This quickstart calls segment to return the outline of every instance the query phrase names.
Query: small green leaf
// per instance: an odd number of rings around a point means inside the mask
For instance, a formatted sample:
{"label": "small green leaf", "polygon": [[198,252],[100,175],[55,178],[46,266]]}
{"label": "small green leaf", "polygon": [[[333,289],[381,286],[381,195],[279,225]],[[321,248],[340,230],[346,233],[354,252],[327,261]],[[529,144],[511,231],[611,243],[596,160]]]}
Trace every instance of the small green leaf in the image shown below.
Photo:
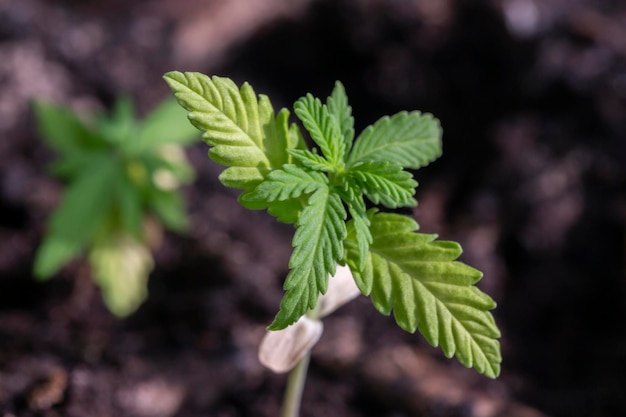
{"label": "small green leaf", "polygon": [[346,156],[350,152],[354,138],[354,119],[352,116],[352,109],[348,104],[348,99],[343,84],[337,80],[332,93],[328,98],[326,104],[331,115],[334,116],[338,123],[342,134],[344,145],[344,153]]}
{"label": "small green leaf", "polygon": [[267,329],[274,330],[282,329],[297,321],[307,310],[315,307],[320,293],[325,293],[327,288],[329,274],[334,275],[337,263],[343,257],[343,240],[346,235],[346,226],[344,222],[347,215],[339,196],[332,192],[327,186],[319,188],[311,195],[296,224],[297,229],[293,241],[294,250],[289,263],[290,271],[284,283],[285,294],[281,302],[280,310],[273,322]]}
{"label": "small green leaf", "polygon": [[346,243],[348,261],[356,282],[363,294],[370,295],[373,303],[380,312],[387,315],[393,310],[398,325],[409,332],[420,331],[432,346],[440,345],[446,357],[456,356],[461,363],[494,379],[499,373],[501,357],[498,339],[500,335],[490,310],[495,308],[495,302],[473,285],[483,276],[480,272],[456,260],[461,253],[461,248],[457,243],[435,241],[436,236],[415,233],[418,225],[409,217],[393,214],[376,214],[371,217],[371,230],[373,238],[365,268],[359,268],[356,263],[357,258],[355,236],[349,237]]}
{"label": "small green leaf", "polygon": [[111,312],[119,317],[126,317],[135,311],[147,297],[147,281],[154,264],[149,249],[131,237],[122,235],[116,235],[97,242],[89,253],[89,260],[95,281],[100,286],[105,303]]}
{"label": "small green leaf", "polygon": [[362,161],[384,161],[397,164],[405,168],[417,169],[437,159],[441,154],[441,137],[442,133],[439,121],[429,114],[425,114],[415,111],[410,113],[401,112],[391,117],[386,116],[380,119],[373,125],[365,129],[356,140],[347,161],[349,166],[353,166]]}
{"label": "small green leaf", "polygon": [[345,153],[344,143],[338,122],[330,113],[326,105],[322,105],[321,101],[310,94],[299,99],[294,105],[294,111],[322,152],[325,157],[332,165],[337,166],[342,165],[344,161]]}
{"label": "small green leaf", "polygon": [[271,172],[266,180],[261,183],[251,192],[246,194],[244,199],[248,201],[266,202],[281,201],[297,198],[305,194],[308,194],[322,187],[327,188],[328,181],[327,177],[318,172],[305,170],[295,165],[287,164],[280,170],[276,170]]}
{"label": "small green leaf", "polygon": [[53,275],[66,263],[75,257],[90,239],[94,237],[98,230],[106,220],[106,216],[112,200],[116,182],[119,176],[118,164],[105,156],[101,156],[92,160],[92,165],[88,168],[84,168],[81,172],[81,176],[71,183],[65,191],[59,204],[50,216],[47,235],[37,251],[34,267],[34,275],[40,279],[48,278]]}
{"label": "small green leaf", "polygon": [[314,152],[308,150],[296,149],[292,149],[288,151],[296,160],[304,166],[311,169],[316,171],[331,172],[335,169],[335,166],[328,161],[328,160]]}
{"label": "small green leaf", "polygon": [[302,211],[306,206],[307,198],[305,195],[298,198],[281,201],[276,201],[269,203],[267,210],[269,214],[275,217],[280,222],[290,224],[295,224],[299,217]]}
{"label": "small green leaf", "polygon": [[287,163],[282,170],[276,170],[271,172],[266,180],[253,190],[242,193],[239,199],[240,203],[246,207],[253,209],[262,209],[267,208],[269,214],[276,217],[279,222],[294,224],[305,206],[309,195],[320,187],[327,187],[328,179],[323,175],[317,172],[304,170],[300,167]]}
{"label": "small green leaf", "polygon": [[212,147],[209,151],[210,158],[228,168],[218,177],[225,186],[250,190],[263,180],[270,171],[277,168],[290,161],[287,149],[298,144],[297,135],[287,127],[287,114],[285,110],[275,119],[274,111],[268,98],[264,96],[257,97],[251,86],[246,83],[239,89],[230,79],[215,76],[211,78],[201,73],[190,73],[170,72],[163,77],[175,93],[180,104],[190,112],[189,119],[197,128],[203,131],[203,140]]}
{"label": "small green leaf", "polygon": [[395,164],[382,161],[367,161],[356,165],[350,168],[348,174],[354,182],[374,204],[380,203],[390,208],[407,207],[412,207],[418,205],[413,197],[417,183],[412,177],[411,173],[403,170],[401,166]]}

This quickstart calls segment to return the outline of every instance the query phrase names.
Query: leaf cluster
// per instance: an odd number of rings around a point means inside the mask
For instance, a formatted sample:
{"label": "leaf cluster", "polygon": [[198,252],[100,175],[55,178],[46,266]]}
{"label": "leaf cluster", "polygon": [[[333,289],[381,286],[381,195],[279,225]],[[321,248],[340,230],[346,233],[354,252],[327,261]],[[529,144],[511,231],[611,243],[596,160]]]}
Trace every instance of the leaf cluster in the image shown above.
{"label": "leaf cluster", "polygon": [[448,356],[454,355],[464,364],[492,377],[499,373],[500,354],[497,328],[489,311],[495,307],[493,300],[474,286],[483,274],[456,260],[462,251],[457,243],[436,241],[436,236],[416,233],[417,225],[410,217],[367,211],[367,202],[391,209],[416,206],[413,172],[441,156],[441,127],[433,115],[412,111],[383,117],[355,137],[353,116],[343,85],[338,81],[325,103],[309,94],[296,101],[293,110],[316,147],[308,149],[296,124],[288,125],[288,111],[284,109],[275,115],[268,98],[262,95],[257,96],[247,82],[239,89],[230,79],[196,73],[169,72],[165,78],[183,107],[188,110],[190,122],[203,131],[203,138],[210,147],[209,157],[227,167],[219,177],[223,184],[243,190],[239,201],[248,208],[265,208],[280,221],[294,224],[293,251],[284,285],[285,293],[278,313],[269,329],[278,330],[291,325],[309,310],[315,308],[320,295],[326,293],[329,276],[335,275],[336,264],[349,265],[361,293],[371,297],[374,306],[386,316],[393,311],[398,325],[409,332],[419,330],[432,345],[440,345]]}
{"label": "leaf cluster", "polygon": [[130,99],[119,98],[110,114],[96,114],[86,122],[68,109],[54,104],[38,101],[34,103],[33,108],[40,135],[46,144],[55,151],[56,158],[51,167],[52,174],[66,181],[67,186],[58,205],[49,219],[46,235],[36,254],[34,273],[40,279],[47,279],[86,249],[94,278],[101,287],[106,304],[115,315],[124,316],[135,310],[145,296],[147,276],[152,268],[152,260],[149,249],[151,231],[149,226],[152,214],[167,228],[180,232],[188,226],[182,198],[178,190],[179,185],[191,181],[194,175],[181,147],[197,138],[197,131],[190,126],[179,123],[182,111],[174,99],[166,100],[142,121],[137,120]]}

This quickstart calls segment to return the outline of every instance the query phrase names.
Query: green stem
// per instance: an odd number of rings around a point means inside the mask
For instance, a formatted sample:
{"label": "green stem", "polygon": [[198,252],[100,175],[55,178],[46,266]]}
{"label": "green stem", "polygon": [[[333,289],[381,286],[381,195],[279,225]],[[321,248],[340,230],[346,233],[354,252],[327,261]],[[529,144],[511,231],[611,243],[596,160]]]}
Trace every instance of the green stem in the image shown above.
{"label": "green stem", "polygon": [[[302,395],[306,379],[310,357],[310,349],[289,373],[285,395],[283,401],[281,417],[299,417],[299,414]],[[318,302],[315,308],[308,311],[306,315],[309,319],[317,320],[319,316],[319,310],[320,306]]]}
{"label": "green stem", "polygon": [[302,395],[307,373],[310,357],[310,352],[309,351],[296,365],[289,373],[287,385],[283,403],[281,417],[299,417],[299,412]]}

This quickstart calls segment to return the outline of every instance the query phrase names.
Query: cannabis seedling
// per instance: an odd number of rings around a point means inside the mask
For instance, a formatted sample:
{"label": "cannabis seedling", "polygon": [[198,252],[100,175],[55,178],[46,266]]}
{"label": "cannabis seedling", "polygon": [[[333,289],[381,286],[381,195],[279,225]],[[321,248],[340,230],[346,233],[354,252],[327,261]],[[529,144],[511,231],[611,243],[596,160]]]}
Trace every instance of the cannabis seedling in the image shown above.
{"label": "cannabis seedling", "polygon": [[48,103],[35,102],[33,107],[40,134],[46,144],[56,151],[57,159],[51,168],[53,174],[67,181],[67,187],[58,206],[51,215],[45,237],[37,252],[34,267],[35,276],[41,279],[48,279],[67,263],[86,250],[93,278],[100,287],[107,307],[118,316],[125,316],[133,312],[147,296],[147,278],[153,266],[151,247],[155,245],[162,225],[172,230],[183,231],[188,224],[179,188],[181,184],[191,181],[194,175],[181,147],[198,138],[197,131],[186,123],[180,123],[184,112],[173,99],[166,100],[141,122],[136,120],[131,102],[127,99],[119,99],[110,115],[98,114],[84,122],[68,109]]}
{"label": "cannabis seedling", "polygon": [[[242,190],[239,200],[243,207],[266,210],[282,222],[294,224],[296,229],[280,310],[268,328],[273,331],[284,329],[297,322],[306,314],[314,316],[320,295],[327,292],[329,277],[335,275],[337,265],[347,265],[360,292],[370,297],[376,309],[388,316],[392,311],[398,326],[410,332],[419,330],[432,346],[441,346],[446,357],[456,356],[461,363],[493,378],[499,374],[501,357],[498,339],[500,335],[490,310],[495,309],[495,302],[473,285],[483,276],[481,272],[457,260],[462,251],[458,243],[437,240],[437,235],[417,233],[418,224],[409,216],[380,212],[374,208],[367,210],[365,199],[390,209],[416,206],[414,195],[417,184],[410,171],[425,166],[441,155],[441,129],[438,121],[431,115],[413,111],[383,117],[354,139],[353,118],[343,86],[338,82],[325,103],[309,94],[295,102],[293,110],[318,148],[308,149],[298,126],[288,123],[289,112],[285,108],[275,114],[269,99],[263,95],[257,96],[249,83],[239,88],[230,79],[196,73],[169,72],[164,76],[181,105],[188,110],[191,123],[202,131],[211,159],[227,167],[218,177],[224,185]],[[283,415],[298,415],[296,407]]]}

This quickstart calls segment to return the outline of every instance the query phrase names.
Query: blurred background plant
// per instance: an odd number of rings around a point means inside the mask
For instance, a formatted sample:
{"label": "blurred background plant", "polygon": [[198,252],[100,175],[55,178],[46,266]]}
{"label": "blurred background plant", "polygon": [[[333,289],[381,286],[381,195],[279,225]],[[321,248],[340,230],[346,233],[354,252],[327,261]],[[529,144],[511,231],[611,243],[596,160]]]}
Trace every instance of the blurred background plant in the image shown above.
{"label": "blurred background plant", "polygon": [[166,100],[142,121],[137,120],[130,98],[119,98],[110,114],[95,114],[84,121],[69,109],[41,101],[35,102],[33,106],[41,138],[56,152],[57,158],[51,167],[51,174],[66,181],[67,186],[57,207],[50,216],[46,235],[37,252],[34,265],[34,274],[40,279],[49,279],[63,266],[84,252],[88,260],[92,276],[100,288],[106,305],[113,314],[123,317],[133,313],[147,296],[147,280],[154,264],[151,251],[159,246],[163,227],[178,232],[184,231],[189,225],[179,187],[192,181],[195,171],[187,161],[182,147],[200,137],[197,130],[187,125],[184,112],[179,109],[175,100]]}

